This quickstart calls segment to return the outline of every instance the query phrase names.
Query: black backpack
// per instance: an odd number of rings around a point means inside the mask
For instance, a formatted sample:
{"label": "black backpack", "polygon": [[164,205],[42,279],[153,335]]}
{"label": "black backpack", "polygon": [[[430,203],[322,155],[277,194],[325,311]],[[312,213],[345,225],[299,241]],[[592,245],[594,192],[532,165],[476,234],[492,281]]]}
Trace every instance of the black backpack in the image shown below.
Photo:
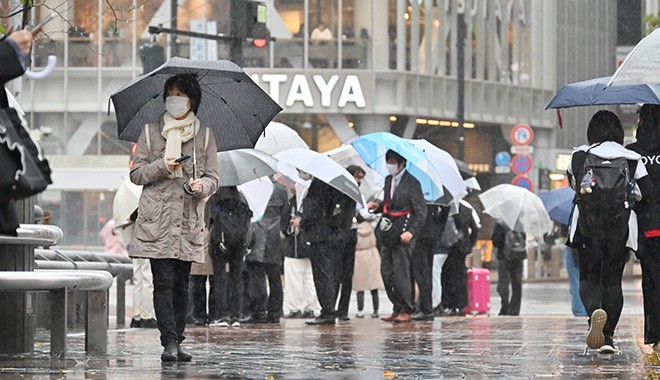
{"label": "black backpack", "polygon": [[504,258],[508,260],[521,261],[527,258],[526,239],[526,235],[522,232],[509,230],[506,234],[505,239],[503,250]]}
{"label": "black backpack", "polygon": [[[250,221],[252,217],[252,212],[246,203],[238,199],[223,199],[211,206],[211,215],[213,222],[210,233],[213,241],[221,241],[230,236],[240,236],[245,237],[249,231],[250,227]],[[222,233],[225,235],[223,239]]]}
{"label": "black backpack", "polygon": [[588,151],[583,166],[581,183],[576,188],[577,195],[576,201],[579,206],[579,227],[582,235],[592,238],[601,239],[611,236],[623,236],[627,235],[631,205],[629,199],[631,189],[634,185],[633,178],[634,169],[636,169],[636,160],[631,168],[628,159],[622,157],[610,159],[604,159]]}

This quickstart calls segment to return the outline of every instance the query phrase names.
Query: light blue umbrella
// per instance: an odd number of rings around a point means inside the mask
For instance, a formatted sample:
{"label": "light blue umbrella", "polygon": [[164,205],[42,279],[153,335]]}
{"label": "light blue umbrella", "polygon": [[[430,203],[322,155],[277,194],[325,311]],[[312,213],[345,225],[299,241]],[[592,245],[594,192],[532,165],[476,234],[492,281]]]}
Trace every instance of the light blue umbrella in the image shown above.
{"label": "light blue umbrella", "polygon": [[437,147],[426,140],[421,139],[419,140],[409,140],[414,146],[423,151],[440,176],[444,188],[450,193],[452,198],[460,198],[467,189],[466,185],[460,173],[457,165],[453,157],[447,152]]}
{"label": "light blue umbrella", "polygon": [[382,175],[387,176],[386,162],[385,157],[386,152],[391,149],[406,159],[407,161],[406,169],[420,182],[426,202],[438,202],[440,198],[444,195],[441,178],[439,174],[422,151],[414,146],[411,142],[387,132],[378,132],[361,136],[351,143],[367,165]]}
{"label": "light blue umbrella", "polygon": [[549,215],[552,220],[565,225],[569,224],[570,215],[573,207],[573,201],[575,196],[575,192],[570,186],[550,191],[541,192],[539,196],[543,202]]}

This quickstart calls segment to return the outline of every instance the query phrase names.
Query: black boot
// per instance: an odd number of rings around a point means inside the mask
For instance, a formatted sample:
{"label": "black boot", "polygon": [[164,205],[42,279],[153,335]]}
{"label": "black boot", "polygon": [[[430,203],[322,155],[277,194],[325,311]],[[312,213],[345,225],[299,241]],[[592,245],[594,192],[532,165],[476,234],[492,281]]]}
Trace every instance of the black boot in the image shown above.
{"label": "black boot", "polygon": [[177,355],[178,361],[183,362],[190,362],[192,359],[192,355],[189,353],[181,349],[180,345],[178,345],[177,348]]}
{"label": "black boot", "polygon": [[163,352],[161,355],[161,360],[164,362],[173,362],[177,361],[178,351],[178,345],[177,343],[173,341],[166,344]]}

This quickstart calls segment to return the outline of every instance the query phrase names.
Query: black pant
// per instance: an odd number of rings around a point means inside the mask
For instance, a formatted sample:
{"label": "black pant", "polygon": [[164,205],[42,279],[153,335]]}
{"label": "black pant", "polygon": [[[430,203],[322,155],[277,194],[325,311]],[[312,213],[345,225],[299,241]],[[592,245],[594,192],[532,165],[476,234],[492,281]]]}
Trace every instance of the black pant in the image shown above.
{"label": "black pant", "polygon": [[153,277],[154,293],[153,291],[154,307],[157,321],[157,325],[160,332],[160,341],[163,346],[171,342],[181,343],[185,338],[183,335],[186,323],[186,316],[188,309],[188,292],[191,263],[175,259],[150,259],[151,269]]}
{"label": "black pant", "polygon": [[[226,250],[224,253],[217,244],[211,243],[211,247],[212,262],[215,280],[221,283],[214,287],[214,300],[226,299],[228,309],[223,309],[219,306],[219,318],[230,318],[233,320],[239,320],[241,313],[243,290],[243,284],[241,276],[241,266],[245,252],[244,242],[237,241],[233,242],[225,241]],[[226,269],[227,262],[229,265],[229,274],[227,274]],[[225,286],[223,290],[223,283]]]}
{"label": "black pant", "polygon": [[357,229],[351,229],[342,232],[336,235],[340,245],[341,244],[339,261],[338,278],[340,288],[339,299],[337,310],[337,315],[341,317],[344,316],[348,316],[348,312],[352,287],[352,283],[354,271],[355,257],[355,250],[357,242]]}
{"label": "black pant", "polygon": [[400,243],[392,247],[381,245],[381,274],[388,297],[393,304],[393,313],[406,313],[411,314],[413,310],[413,293],[412,289],[410,257],[415,245],[415,238],[408,245]]}
{"label": "black pant", "polygon": [[283,300],[283,294],[281,278],[281,266],[277,264],[270,264],[248,261],[247,263],[249,286],[250,305],[249,310],[252,315],[256,317],[264,317],[267,311],[269,316],[280,318]]}
{"label": "black pant", "polygon": [[338,265],[339,245],[334,241],[324,241],[312,243],[310,249],[310,260],[312,267],[313,278],[318,300],[322,308],[320,318],[326,318],[330,319],[335,318],[336,314],[335,309],[338,293]]}
{"label": "black pant", "polygon": [[[523,261],[519,260],[511,260],[501,259],[498,264],[498,280],[497,291],[501,299],[501,304],[500,315],[519,315],[520,311],[522,295],[522,287]],[[446,276],[443,269],[442,277]]]}
{"label": "black pant", "polygon": [[[191,290],[192,310],[192,316],[197,320],[203,322],[208,322],[218,318],[217,304],[214,299],[214,293],[213,289],[214,285],[213,276],[201,275],[191,275],[190,284]],[[210,285],[208,297],[206,282],[208,278]],[[207,304],[208,306],[208,314],[207,311]]]}
{"label": "black pant", "polygon": [[448,252],[448,256],[443,265],[441,279],[442,290],[441,303],[444,308],[463,310],[467,304],[467,268],[465,264],[466,254],[450,248]]}
{"label": "black pant", "polygon": [[599,240],[585,239],[585,243],[578,247],[578,255],[580,267],[580,297],[589,315],[599,308],[604,309],[608,316],[603,332],[607,336],[613,336],[615,328],[620,317],[623,306],[623,295],[621,282],[625,264],[629,256],[628,250],[625,246],[625,239],[617,240]]}
{"label": "black pant", "polygon": [[[378,289],[373,289],[371,291],[373,310],[374,313],[377,313],[379,308],[379,300]],[[363,311],[364,307],[364,291],[358,291],[356,294],[358,311]]]}
{"label": "black pant", "polygon": [[660,341],[660,239],[655,238],[644,241],[644,246],[645,250],[643,258],[641,259],[642,277],[642,282],[644,301],[645,327],[645,343],[650,344],[655,343]]}
{"label": "black pant", "polygon": [[436,239],[425,238],[421,238],[417,243],[414,251],[412,255],[412,275],[413,281],[417,283],[419,290],[419,294],[418,311],[428,314],[433,313],[432,296],[432,279],[433,253],[436,243]]}

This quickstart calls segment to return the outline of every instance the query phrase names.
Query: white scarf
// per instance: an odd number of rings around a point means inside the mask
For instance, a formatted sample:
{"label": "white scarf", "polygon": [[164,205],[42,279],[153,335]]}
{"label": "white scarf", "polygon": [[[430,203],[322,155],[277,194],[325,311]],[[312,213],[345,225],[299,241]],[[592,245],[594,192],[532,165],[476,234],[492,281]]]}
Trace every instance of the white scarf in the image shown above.
{"label": "white scarf", "polygon": [[[180,158],[182,151],[182,144],[192,139],[199,130],[200,128],[200,122],[193,112],[190,112],[184,119],[178,120],[172,117],[169,113],[165,112],[163,116],[163,121],[164,125],[161,134],[166,140],[164,159],[169,157],[176,158]],[[169,174],[169,178],[178,178],[183,176],[182,166],[180,166]]]}

